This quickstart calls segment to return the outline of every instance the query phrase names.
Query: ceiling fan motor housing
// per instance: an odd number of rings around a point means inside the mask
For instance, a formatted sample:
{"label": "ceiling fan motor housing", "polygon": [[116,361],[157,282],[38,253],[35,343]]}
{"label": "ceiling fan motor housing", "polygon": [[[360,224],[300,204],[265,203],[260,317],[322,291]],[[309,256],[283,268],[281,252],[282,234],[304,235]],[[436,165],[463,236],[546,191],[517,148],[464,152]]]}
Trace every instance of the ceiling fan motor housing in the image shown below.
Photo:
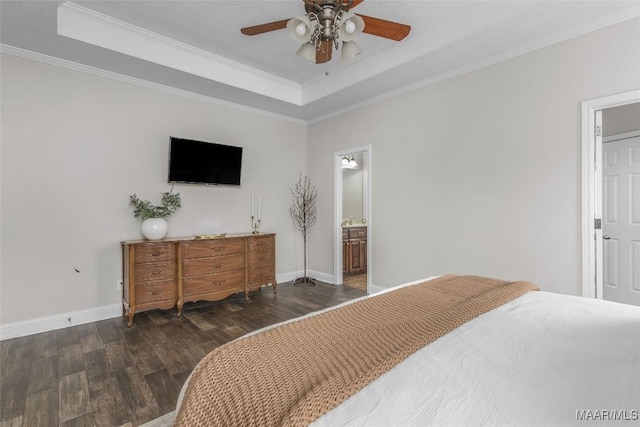
{"label": "ceiling fan motor housing", "polygon": [[321,38],[325,40],[334,40],[335,36],[337,33],[334,28],[335,24],[336,12],[332,5],[325,5],[318,15],[319,22],[321,23]]}

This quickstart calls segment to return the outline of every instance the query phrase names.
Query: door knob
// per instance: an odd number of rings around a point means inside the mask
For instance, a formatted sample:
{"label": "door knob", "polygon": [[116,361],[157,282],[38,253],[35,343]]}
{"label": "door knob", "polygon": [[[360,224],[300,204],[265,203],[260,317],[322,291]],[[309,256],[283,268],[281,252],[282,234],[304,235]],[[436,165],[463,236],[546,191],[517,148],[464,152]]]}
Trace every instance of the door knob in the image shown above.
{"label": "door knob", "polygon": [[608,235],[603,235],[603,239],[605,240],[609,240],[610,238],[610,236]]}

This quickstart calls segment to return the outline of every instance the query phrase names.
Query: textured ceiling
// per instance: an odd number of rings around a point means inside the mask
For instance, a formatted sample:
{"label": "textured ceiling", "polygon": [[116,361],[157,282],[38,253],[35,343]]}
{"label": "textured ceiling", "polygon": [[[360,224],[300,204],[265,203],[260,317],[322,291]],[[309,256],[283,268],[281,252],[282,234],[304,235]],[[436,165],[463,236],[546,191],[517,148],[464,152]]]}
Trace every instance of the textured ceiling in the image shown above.
{"label": "textured ceiling", "polygon": [[[294,17],[304,13],[303,1],[186,1],[19,1],[1,0],[0,5],[0,41],[5,52],[48,60],[54,58],[218,100],[269,114],[312,123],[391,96],[503,60],[615,23],[640,15],[640,1],[391,1],[367,0],[353,10],[358,13],[412,25],[411,33],[404,41],[396,42],[363,33],[358,40],[364,53],[344,64],[337,53],[328,64],[315,65],[295,55],[297,45],[281,30],[255,36],[242,35],[239,28]],[[102,21],[83,26],[73,22],[58,21],[58,10],[61,5],[63,10]],[[121,32],[111,35],[111,25]]]}

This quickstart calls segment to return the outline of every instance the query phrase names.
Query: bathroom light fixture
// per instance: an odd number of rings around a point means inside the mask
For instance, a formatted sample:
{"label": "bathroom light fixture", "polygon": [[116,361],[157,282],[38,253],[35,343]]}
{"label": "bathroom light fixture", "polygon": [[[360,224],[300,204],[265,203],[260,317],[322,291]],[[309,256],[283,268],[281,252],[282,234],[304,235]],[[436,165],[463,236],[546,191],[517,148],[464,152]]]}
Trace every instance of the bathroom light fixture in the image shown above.
{"label": "bathroom light fixture", "polygon": [[358,167],[358,165],[354,158],[353,154],[350,159],[346,156],[342,156],[342,168],[354,169]]}

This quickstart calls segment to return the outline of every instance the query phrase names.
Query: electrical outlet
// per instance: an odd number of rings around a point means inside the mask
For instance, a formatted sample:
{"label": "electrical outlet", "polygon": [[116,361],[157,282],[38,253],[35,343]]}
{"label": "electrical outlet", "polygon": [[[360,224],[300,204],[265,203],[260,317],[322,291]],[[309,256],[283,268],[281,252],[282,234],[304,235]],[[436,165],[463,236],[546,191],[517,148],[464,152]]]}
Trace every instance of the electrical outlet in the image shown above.
{"label": "electrical outlet", "polygon": [[117,280],[117,288],[115,289],[120,290],[124,289],[123,288],[123,281],[121,280]]}

